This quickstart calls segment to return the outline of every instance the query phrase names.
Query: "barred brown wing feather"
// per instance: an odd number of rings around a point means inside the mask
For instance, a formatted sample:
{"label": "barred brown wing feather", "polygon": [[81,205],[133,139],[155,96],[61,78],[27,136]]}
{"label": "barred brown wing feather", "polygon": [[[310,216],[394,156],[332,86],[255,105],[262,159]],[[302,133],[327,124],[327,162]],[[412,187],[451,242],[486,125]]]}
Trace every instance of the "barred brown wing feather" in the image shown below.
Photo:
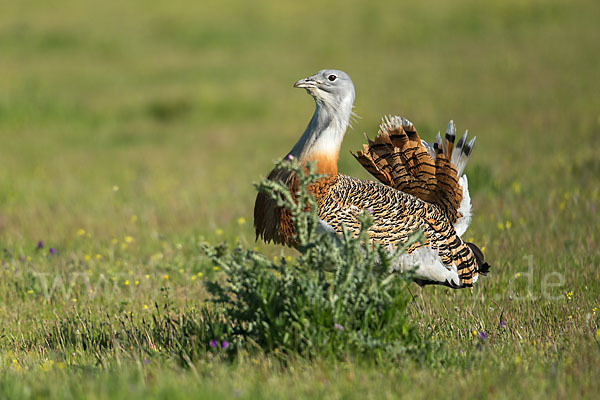
{"label": "barred brown wing feather", "polygon": [[364,168],[382,183],[401,191],[417,197],[422,200],[439,206],[453,224],[460,216],[458,212],[462,198],[462,190],[459,184],[457,169],[450,159],[453,153],[455,136],[449,127],[443,143],[440,137],[439,142],[427,147],[423,143],[417,131],[411,122],[401,117],[384,118],[374,140],[368,140],[368,144],[363,146],[363,150],[357,152],[354,156]]}
{"label": "barred brown wing feather", "polygon": [[399,246],[406,242],[413,234],[419,231],[423,232],[425,239],[420,243],[416,243],[408,249],[408,253],[427,245],[436,251],[446,266],[455,265],[463,286],[471,286],[477,273],[477,263],[474,255],[468,246],[458,236],[447,217],[436,205],[430,204],[412,195],[375,182],[363,181],[339,174],[336,183],[331,186],[326,196],[322,197],[319,202],[319,217],[334,229],[337,233],[341,233],[343,224],[357,235],[360,228],[358,217],[363,210],[372,209],[373,213],[374,223],[368,232],[372,240],[383,245]]}

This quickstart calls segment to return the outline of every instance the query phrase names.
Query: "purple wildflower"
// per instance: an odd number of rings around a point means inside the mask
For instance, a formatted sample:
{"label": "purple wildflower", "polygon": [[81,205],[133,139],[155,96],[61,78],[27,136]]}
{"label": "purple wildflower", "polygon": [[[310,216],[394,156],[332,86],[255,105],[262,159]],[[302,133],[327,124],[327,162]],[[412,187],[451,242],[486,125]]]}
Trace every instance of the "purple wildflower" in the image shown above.
{"label": "purple wildflower", "polygon": [[144,359],[144,364],[147,365],[150,363],[150,360],[147,358]]}
{"label": "purple wildflower", "polygon": [[479,334],[479,338],[482,340],[488,339],[487,338],[487,334],[486,336],[485,332],[481,331]]}
{"label": "purple wildflower", "polygon": [[39,249],[43,248],[44,245],[42,240],[39,240],[37,244],[37,247],[35,248]]}
{"label": "purple wildflower", "polygon": [[216,348],[217,346],[218,348],[218,341],[216,339],[212,339],[209,343],[210,347]]}
{"label": "purple wildflower", "polygon": [[504,328],[504,324],[503,320],[500,320],[500,328]]}
{"label": "purple wildflower", "polygon": [[367,207],[367,211],[372,215],[374,214],[374,211],[373,207],[369,207],[368,209]]}
{"label": "purple wildflower", "polygon": [[341,324],[335,323],[334,328],[341,331],[344,331],[345,329]]}
{"label": "purple wildflower", "polygon": [[293,160],[294,158],[295,157],[291,154],[288,154],[286,158],[289,160]]}
{"label": "purple wildflower", "polygon": [[56,249],[52,248],[50,248],[49,251],[50,254],[54,254],[56,253]]}
{"label": "purple wildflower", "polygon": [[229,346],[229,345],[228,341],[224,340],[223,340],[221,344],[221,348],[223,349],[227,349]]}

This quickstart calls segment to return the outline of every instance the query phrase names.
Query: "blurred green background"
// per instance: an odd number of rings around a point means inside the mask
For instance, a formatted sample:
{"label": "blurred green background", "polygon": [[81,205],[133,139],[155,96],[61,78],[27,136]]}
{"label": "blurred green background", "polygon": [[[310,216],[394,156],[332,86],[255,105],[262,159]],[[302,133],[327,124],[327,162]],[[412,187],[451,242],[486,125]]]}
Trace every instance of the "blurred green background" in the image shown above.
{"label": "blurred green background", "polygon": [[[67,397],[130,398],[132,391],[145,398],[151,390],[182,397],[190,390],[230,397],[242,389],[245,397],[368,397],[385,396],[446,397],[450,392],[462,397],[586,397],[598,393],[600,266],[600,2],[544,0],[323,1],[170,1],[4,0],[0,6],[0,250],[0,393],[0,397]],[[361,147],[364,132],[374,135],[382,115],[399,114],[409,118],[428,141],[453,118],[460,132],[468,128],[478,139],[467,169],[475,218],[465,237],[481,246],[494,269],[471,290],[453,291],[443,287],[411,288],[415,296],[408,316],[425,339],[441,343],[440,352],[427,362],[382,369],[355,361],[333,366],[317,362],[282,371],[266,357],[235,365],[209,363],[180,368],[167,351],[157,350],[151,364],[142,366],[139,357],[144,348],[123,350],[123,368],[118,354],[62,351],[49,344],[47,323],[77,330],[81,313],[96,322],[106,319],[117,326],[124,318],[141,327],[155,304],[173,302],[182,309],[200,306],[206,294],[202,282],[222,274],[199,255],[197,243],[201,235],[213,243],[237,241],[275,256],[282,248],[253,242],[252,215],[256,182],[294,145],[314,111],[313,99],[291,84],[323,68],[340,68],[352,76],[357,92],[355,112],[361,117],[347,133],[340,159],[340,172],[363,178],[370,177],[348,153]],[[47,298],[37,273],[69,283],[72,276],[107,277],[115,284],[97,296],[79,280],[62,295]],[[162,298],[167,286],[172,297]]]}
{"label": "blurred green background", "polygon": [[[600,173],[597,156],[600,118],[600,64],[598,16],[600,7],[596,1],[489,1],[377,2],[345,1],[332,2],[148,1],[101,2],[83,0],[3,2],[0,20],[0,238],[5,241],[33,241],[45,237],[63,243],[81,226],[101,237],[113,237],[135,215],[157,232],[197,232],[210,236],[218,228],[229,229],[233,220],[244,216],[250,223],[255,190],[250,185],[269,171],[273,162],[293,146],[313,112],[312,98],[290,86],[296,80],[324,68],[339,68],[351,74],[358,92],[354,110],[361,118],[347,134],[340,162],[340,172],[367,178],[347,150],[359,148],[363,131],[373,135],[382,114],[401,114],[412,120],[428,140],[450,120],[479,137],[468,173],[475,174],[472,191],[499,188],[491,199],[493,212],[501,203],[500,194],[517,178],[524,189],[544,186],[548,170],[557,173],[575,158],[591,168],[590,177]],[[475,212],[489,210],[475,197]],[[242,233],[252,239],[249,222]]]}

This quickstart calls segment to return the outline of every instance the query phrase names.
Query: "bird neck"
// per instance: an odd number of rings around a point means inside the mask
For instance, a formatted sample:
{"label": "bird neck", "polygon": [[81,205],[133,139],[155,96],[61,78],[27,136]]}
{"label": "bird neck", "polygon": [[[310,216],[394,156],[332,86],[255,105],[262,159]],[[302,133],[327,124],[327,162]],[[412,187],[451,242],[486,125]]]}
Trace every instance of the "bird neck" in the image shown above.
{"label": "bird neck", "polygon": [[290,152],[290,154],[298,159],[302,165],[312,161],[316,163],[317,172],[321,174],[332,175],[337,175],[337,163],[341,144],[350,119],[352,108],[352,100],[342,101],[336,106],[329,105],[315,98],[316,106],[315,111],[307,127],[302,136]]}

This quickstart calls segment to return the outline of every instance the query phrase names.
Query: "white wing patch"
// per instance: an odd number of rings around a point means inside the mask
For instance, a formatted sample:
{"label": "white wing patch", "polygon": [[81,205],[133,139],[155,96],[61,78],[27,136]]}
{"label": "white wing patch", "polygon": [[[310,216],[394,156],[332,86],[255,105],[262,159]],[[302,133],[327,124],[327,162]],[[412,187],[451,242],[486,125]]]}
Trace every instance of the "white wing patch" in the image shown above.
{"label": "white wing patch", "polygon": [[322,234],[320,235],[328,234],[332,235],[332,236],[337,238],[336,233],[332,226],[328,224],[328,223],[321,219],[319,219],[317,227],[317,233]]}
{"label": "white wing patch", "polygon": [[462,194],[463,194],[461,203],[459,207],[458,212],[463,215],[455,222],[454,227],[458,236],[461,237],[466,231],[470,224],[472,212],[471,207],[471,200],[468,188],[468,181],[466,175],[462,175],[459,179],[459,183],[462,188]]}
{"label": "white wing patch", "polygon": [[410,254],[403,254],[398,257],[396,263],[392,268],[397,271],[402,272],[413,270],[415,277],[422,280],[441,283],[446,282],[452,283],[457,286],[461,285],[456,266],[454,264],[448,267],[443,264],[439,256],[435,250],[429,247],[422,247],[415,250]]}

